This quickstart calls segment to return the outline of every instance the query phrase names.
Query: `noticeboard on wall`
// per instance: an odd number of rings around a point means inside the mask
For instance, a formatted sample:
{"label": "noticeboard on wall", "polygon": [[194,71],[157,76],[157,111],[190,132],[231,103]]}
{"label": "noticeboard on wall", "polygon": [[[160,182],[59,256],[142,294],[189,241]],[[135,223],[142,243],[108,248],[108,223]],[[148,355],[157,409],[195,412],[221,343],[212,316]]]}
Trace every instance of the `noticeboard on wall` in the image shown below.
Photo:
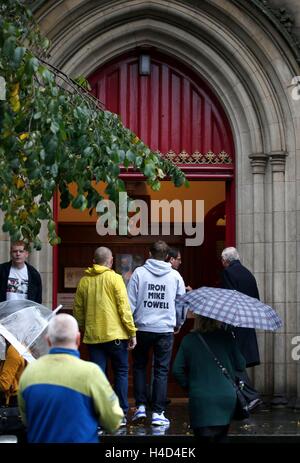
{"label": "noticeboard on wall", "polygon": [[64,288],[73,289],[71,288],[76,289],[80,279],[84,276],[84,270],[87,268],[81,267],[65,267],[64,270]]}

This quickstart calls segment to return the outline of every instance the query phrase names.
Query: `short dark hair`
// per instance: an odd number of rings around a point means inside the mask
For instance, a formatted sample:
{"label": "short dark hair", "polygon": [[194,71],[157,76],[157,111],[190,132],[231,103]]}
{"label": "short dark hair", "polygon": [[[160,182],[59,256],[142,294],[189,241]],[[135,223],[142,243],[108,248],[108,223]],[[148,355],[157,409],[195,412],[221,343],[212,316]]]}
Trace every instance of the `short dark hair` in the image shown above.
{"label": "short dark hair", "polygon": [[180,253],[178,248],[173,247],[169,247],[168,253],[168,257],[167,259],[169,262],[170,258],[172,258],[176,259],[179,253]]}
{"label": "short dark hair", "polygon": [[161,260],[165,261],[167,258],[169,250],[169,248],[166,242],[160,240],[156,242],[151,245],[150,250],[151,255],[154,259]]}

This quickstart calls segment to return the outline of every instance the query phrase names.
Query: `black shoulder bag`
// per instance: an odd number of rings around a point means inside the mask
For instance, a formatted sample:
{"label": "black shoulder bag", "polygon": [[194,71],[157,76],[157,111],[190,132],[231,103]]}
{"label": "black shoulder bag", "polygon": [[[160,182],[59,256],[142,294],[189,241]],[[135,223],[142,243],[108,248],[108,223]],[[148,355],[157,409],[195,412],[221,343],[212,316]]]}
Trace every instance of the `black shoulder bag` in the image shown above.
{"label": "black shoulder bag", "polygon": [[248,404],[244,396],[242,391],[243,385],[242,381],[239,382],[239,386],[236,385],[229,374],[227,370],[220,362],[199,332],[197,334],[199,338],[207,350],[212,356],[224,375],[229,381],[232,385],[235,390],[237,399],[236,403],[236,407],[234,412],[233,419],[238,420],[243,420],[249,418],[250,414],[248,407]]}
{"label": "black shoulder bag", "polygon": [[24,428],[18,407],[1,406],[0,409],[0,434],[5,434],[18,431]]}

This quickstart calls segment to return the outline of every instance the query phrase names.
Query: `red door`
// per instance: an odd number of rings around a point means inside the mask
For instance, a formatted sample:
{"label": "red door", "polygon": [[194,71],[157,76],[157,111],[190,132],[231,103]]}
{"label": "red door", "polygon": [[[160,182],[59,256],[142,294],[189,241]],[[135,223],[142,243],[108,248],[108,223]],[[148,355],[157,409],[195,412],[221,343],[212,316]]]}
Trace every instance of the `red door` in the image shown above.
{"label": "red door", "polygon": [[207,84],[180,63],[156,52],[146,52],[150,57],[150,74],[145,76],[139,73],[139,53],[134,53],[121,57],[97,71],[89,78],[94,95],[102,101],[107,109],[120,115],[123,123],[139,136],[142,140],[154,150],[158,150],[164,154],[171,150],[178,154],[184,151],[189,154],[198,153],[204,154],[211,152],[217,155],[223,151],[233,158],[234,154],[234,146],[230,126],[224,110]]}

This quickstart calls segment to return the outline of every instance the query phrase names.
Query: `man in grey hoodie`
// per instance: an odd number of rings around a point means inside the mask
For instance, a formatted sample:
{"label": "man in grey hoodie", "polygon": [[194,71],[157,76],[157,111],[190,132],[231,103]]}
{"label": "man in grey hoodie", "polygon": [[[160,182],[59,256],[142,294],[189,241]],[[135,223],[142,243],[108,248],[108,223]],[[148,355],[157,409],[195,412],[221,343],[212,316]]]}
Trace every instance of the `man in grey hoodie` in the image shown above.
{"label": "man in grey hoodie", "polygon": [[146,377],[149,352],[153,347],[154,363],[154,375],[152,394],[152,425],[163,426],[169,425],[169,421],[164,415],[164,411],[167,395],[168,374],[172,351],[174,334],[174,328],[178,329],[185,319],[180,319],[181,314],[176,314],[175,301],[176,297],[185,294],[185,284],[179,272],[171,267],[170,262],[165,262],[168,255],[168,245],[163,241],[157,241],[150,247],[150,257],[143,266],[137,268],[133,273],[129,281],[127,288],[129,300],[133,314],[134,321],[137,328],[137,344],[133,354],[133,370],[134,392],[137,409],[132,418],[133,422],[142,422],[146,417],[147,388]]}

